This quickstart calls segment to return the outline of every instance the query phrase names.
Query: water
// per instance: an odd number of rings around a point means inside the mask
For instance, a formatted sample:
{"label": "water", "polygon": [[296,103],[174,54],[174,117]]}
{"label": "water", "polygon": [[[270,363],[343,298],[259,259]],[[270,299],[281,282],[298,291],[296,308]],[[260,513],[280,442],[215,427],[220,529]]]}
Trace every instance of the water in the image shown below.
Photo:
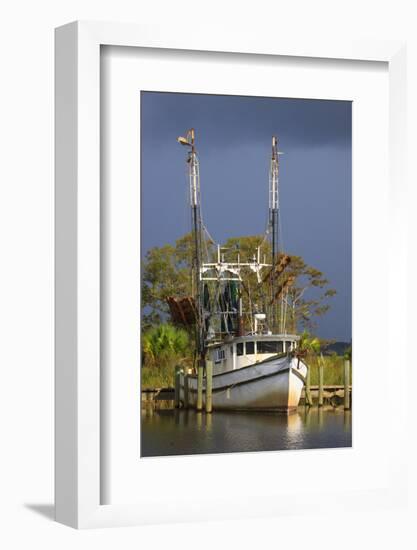
{"label": "water", "polygon": [[210,415],[192,410],[184,410],[166,409],[156,410],[149,408],[142,410],[142,438],[141,453],[142,457],[197,454],[206,453],[223,453],[322,448],[352,447],[351,412],[339,408],[327,407],[320,408],[316,407],[309,408],[301,407],[290,415],[275,413],[266,413],[214,412]]}

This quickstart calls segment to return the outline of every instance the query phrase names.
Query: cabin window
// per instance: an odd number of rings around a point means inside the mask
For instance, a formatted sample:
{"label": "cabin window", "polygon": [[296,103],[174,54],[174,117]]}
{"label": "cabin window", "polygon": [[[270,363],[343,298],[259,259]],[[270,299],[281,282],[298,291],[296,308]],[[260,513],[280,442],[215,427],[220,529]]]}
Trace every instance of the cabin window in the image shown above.
{"label": "cabin window", "polygon": [[285,342],[286,346],[286,351],[288,351],[286,352],[291,351],[291,347],[292,343],[291,341],[287,341]]}
{"label": "cabin window", "polygon": [[243,343],[238,343],[236,346],[237,351],[237,355],[240,356],[244,355],[243,354]]}
{"label": "cabin window", "polygon": [[254,348],[254,342],[246,342],[246,355],[250,355],[255,353]]}
{"label": "cabin window", "polygon": [[257,352],[260,354],[271,354],[282,353],[283,351],[283,342],[281,341],[258,341],[257,344]]}
{"label": "cabin window", "polygon": [[215,363],[219,363],[225,359],[225,353],[224,349],[217,349],[215,353]]}

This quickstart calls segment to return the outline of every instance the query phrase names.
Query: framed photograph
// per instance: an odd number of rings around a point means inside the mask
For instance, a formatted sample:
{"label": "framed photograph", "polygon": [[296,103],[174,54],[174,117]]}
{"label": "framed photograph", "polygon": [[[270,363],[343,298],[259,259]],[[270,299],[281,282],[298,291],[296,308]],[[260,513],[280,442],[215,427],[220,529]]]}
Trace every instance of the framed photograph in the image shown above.
{"label": "framed photograph", "polygon": [[[351,101],[141,91],[141,242],[142,256],[141,383],[141,457],[213,453],[351,447],[351,347],[351,157],[352,105]],[[185,120],[196,124],[175,140],[173,133]],[[270,133],[279,126],[279,137]]]}
{"label": "framed photograph", "polygon": [[[403,432],[405,409],[385,407],[394,377],[399,397],[406,395],[405,301],[397,298],[406,286],[403,240],[403,152],[405,148],[405,44],[382,41],[341,43],[300,42],[294,45],[259,36],[224,33],[214,37],[207,28],[186,37],[172,29],[77,21],[56,30],[56,519],[77,528],[175,521],[279,515],[302,504],[324,508],[329,499],[355,509],[400,502],[405,490]],[[397,445],[386,446],[394,432]]]}

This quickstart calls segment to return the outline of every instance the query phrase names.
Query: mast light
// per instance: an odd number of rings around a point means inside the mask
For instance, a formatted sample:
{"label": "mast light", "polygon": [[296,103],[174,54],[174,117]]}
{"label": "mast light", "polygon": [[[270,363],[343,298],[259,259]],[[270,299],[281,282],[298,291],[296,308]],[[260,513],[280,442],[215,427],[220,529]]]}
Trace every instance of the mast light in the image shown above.
{"label": "mast light", "polygon": [[177,139],[177,142],[182,145],[187,146],[192,146],[192,144],[185,138],[181,136],[180,135]]}

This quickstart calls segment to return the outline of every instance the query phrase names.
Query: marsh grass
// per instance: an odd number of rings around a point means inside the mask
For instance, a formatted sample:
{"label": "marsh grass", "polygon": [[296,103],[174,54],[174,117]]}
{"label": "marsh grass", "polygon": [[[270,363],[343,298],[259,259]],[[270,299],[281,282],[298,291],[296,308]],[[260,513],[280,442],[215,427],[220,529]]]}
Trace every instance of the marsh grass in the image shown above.
{"label": "marsh grass", "polygon": [[142,357],[141,380],[141,385],[142,389],[172,387],[174,382],[175,365],[190,366],[193,360],[193,345],[189,334],[183,329],[174,326],[168,323],[165,323],[146,330],[142,335],[141,346]]}
{"label": "marsh grass", "polygon": [[[173,358],[159,363],[158,365],[147,366],[143,366],[141,370],[141,377],[142,389],[147,389],[169,387],[173,387],[174,381],[174,372],[176,364],[186,364],[191,367],[192,360],[189,358],[185,359]],[[344,360],[343,356],[333,355],[328,356],[324,356],[324,385],[343,385],[344,381],[343,375],[344,364]],[[311,369],[311,385],[318,385],[318,357],[314,356],[308,358],[307,363]],[[352,365],[350,368],[350,381],[352,381]]]}
{"label": "marsh grass", "polygon": [[141,368],[141,385],[142,389],[150,389],[157,388],[172,387],[174,382],[174,376],[175,364],[170,362],[162,365],[145,366]]}
{"label": "marsh grass", "polygon": [[[322,357],[324,360],[324,385],[344,385],[344,357],[335,354]],[[308,358],[306,361],[311,370],[311,385],[318,385],[319,381],[319,370],[318,366],[320,357],[314,356]],[[350,364],[350,383],[352,383],[352,364]]]}
{"label": "marsh grass", "polygon": [[141,369],[141,386],[142,390],[147,389],[165,388],[174,386],[174,381],[175,367],[177,365],[188,368],[192,367],[193,363],[193,357],[184,357],[174,356],[155,364],[146,366],[146,363]]}

